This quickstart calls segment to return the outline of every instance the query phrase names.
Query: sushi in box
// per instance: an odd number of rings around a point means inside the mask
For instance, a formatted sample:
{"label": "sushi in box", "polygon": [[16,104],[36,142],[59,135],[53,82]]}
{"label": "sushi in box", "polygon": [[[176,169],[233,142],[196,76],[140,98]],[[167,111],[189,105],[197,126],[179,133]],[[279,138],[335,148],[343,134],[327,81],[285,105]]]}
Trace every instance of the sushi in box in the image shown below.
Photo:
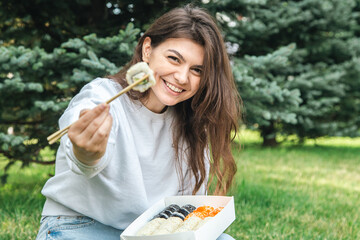
{"label": "sushi in box", "polygon": [[234,198],[225,196],[175,196],[167,197],[159,201],[147,210],[126,228],[124,232],[120,235],[121,240],[206,240],[215,240],[226,230],[235,219]]}

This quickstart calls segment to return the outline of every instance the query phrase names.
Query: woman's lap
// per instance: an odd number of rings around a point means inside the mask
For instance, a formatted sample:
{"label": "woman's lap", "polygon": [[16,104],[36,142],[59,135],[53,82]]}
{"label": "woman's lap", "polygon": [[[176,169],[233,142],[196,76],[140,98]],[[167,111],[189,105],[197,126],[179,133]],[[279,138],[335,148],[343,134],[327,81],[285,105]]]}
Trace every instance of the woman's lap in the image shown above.
{"label": "woman's lap", "polygon": [[86,217],[60,216],[50,216],[42,219],[41,224],[38,235],[36,240],[61,239],[74,239],[85,239],[89,240],[93,239],[96,240],[100,239],[119,240],[122,231],[100,223],[90,218]]}
{"label": "woman's lap", "polygon": [[[94,239],[119,240],[121,235],[122,231],[100,223],[88,217],[59,216],[50,216],[42,218],[40,228],[36,240],[54,240],[59,239],[64,240],[68,239],[74,240],[79,239],[79,240],[83,239],[90,240]],[[226,234],[222,234],[217,240],[233,240],[235,239]]]}

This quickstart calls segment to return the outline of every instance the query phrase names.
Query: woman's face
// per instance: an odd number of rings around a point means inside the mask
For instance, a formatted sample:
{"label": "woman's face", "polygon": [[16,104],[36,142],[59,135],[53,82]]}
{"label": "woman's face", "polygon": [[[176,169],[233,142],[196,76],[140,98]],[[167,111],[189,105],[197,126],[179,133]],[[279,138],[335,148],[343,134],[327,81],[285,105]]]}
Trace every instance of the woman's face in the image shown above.
{"label": "woman's face", "polygon": [[150,68],[154,71],[154,76],[156,80],[156,84],[151,87],[149,97],[144,104],[149,110],[159,113],[167,106],[172,106],[188,99],[195,95],[199,88],[202,70],[203,69],[204,49],[201,45],[189,39],[183,38],[169,38],[155,48],[151,48],[151,40],[148,36],[144,41],[142,51],[143,61],[148,63]]}

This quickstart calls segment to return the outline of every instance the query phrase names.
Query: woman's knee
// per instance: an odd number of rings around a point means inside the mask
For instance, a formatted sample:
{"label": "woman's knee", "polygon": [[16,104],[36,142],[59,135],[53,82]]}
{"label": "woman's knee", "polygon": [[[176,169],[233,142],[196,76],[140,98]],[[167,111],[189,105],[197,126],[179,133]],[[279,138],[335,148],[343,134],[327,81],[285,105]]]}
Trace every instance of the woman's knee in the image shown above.
{"label": "woman's knee", "polygon": [[71,236],[76,236],[76,234],[82,235],[84,231],[88,232],[95,223],[93,219],[87,217],[81,216],[47,216],[42,218],[39,231],[36,240],[55,239],[76,239],[76,237],[72,238]]}

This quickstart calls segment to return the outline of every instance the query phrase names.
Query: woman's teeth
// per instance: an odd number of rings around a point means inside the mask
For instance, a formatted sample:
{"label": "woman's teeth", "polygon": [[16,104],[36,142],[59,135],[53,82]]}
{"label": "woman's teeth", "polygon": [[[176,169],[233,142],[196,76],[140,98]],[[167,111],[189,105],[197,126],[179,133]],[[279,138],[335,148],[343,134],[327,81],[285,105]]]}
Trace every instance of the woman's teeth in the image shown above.
{"label": "woman's teeth", "polygon": [[181,93],[183,90],[178,88],[173,85],[169,84],[171,83],[165,82],[168,87],[175,92]]}

